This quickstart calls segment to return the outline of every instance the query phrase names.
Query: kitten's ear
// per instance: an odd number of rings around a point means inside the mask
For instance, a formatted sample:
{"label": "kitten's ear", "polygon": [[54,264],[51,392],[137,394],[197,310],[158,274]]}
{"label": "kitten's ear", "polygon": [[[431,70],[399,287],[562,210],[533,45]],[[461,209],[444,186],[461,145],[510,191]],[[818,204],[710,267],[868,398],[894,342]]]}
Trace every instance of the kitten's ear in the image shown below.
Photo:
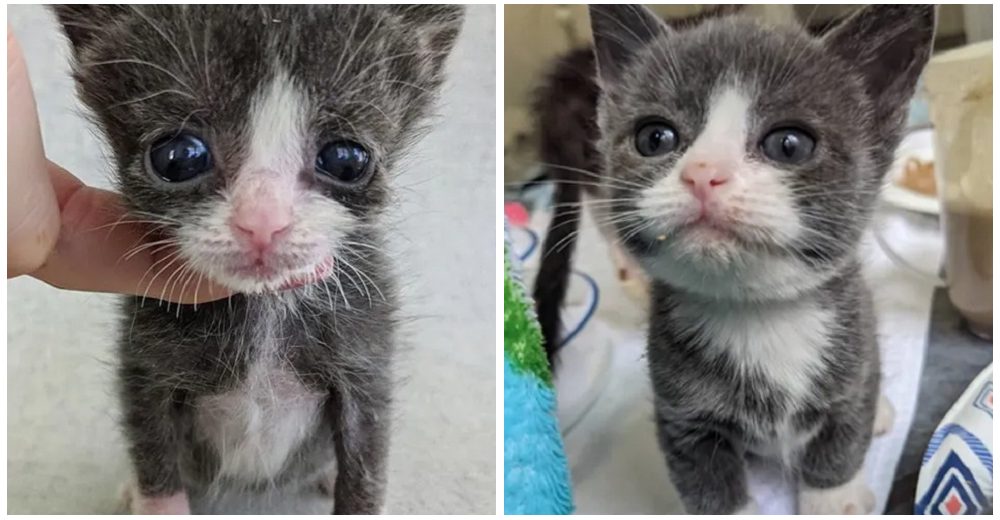
{"label": "kitten's ear", "polygon": [[440,67],[452,49],[462,26],[465,10],[463,6],[457,5],[435,5],[395,5],[391,7],[406,23],[414,28],[420,48],[428,50],[436,67]]}
{"label": "kitten's ear", "polygon": [[619,80],[622,72],[636,52],[657,36],[672,32],[665,22],[644,6],[638,5],[590,5],[589,11],[598,71],[601,81],[606,84],[612,84]]}
{"label": "kitten's ear", "polygon": [[127,12],[128,7],[119,5],[96,5],[75,4],[71,5],[55,5],[50,7],[71,43],[75,54],[77,54],[103,32],[105,31],[107,26],[114,23]]}
{"label": "kitten's ear", "polygon": [[866,6],[833,29],[823,39],[827,48],[852,64],[862,73],[867,91],[876,101],[876,106],[897,107],[907,102],[913,94],[919,77],[932,52],[936,15],[936,7],[932,5],[914,5],[888,4]]}

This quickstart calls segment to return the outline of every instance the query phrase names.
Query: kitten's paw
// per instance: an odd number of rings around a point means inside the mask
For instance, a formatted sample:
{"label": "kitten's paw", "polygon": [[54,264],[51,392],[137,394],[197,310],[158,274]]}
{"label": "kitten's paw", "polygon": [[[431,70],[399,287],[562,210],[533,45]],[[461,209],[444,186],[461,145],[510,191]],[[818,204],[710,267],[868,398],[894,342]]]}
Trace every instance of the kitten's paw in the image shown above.
{"label": "kitten's paw", "polygon": [[803,484],[800,491],[799,502],[799,515],[862,515],[871,513],[875,505],[875,497],[871,490],[866,486],[860,472],[850,481],[840,486],[822,489],[818,488],[812,488]]}
{"label": "kitten's paw", "polygon": [[129,486],[125,492],[124,499],[127,505],[129,512],[134,515],[190,515],[190,506],[186,492],[181,491],[169,496],[159,496],[155,497],[143,496],[134,487]]}
{"label": "kitten's paw", "polygon": [[735,515],[759,515],[760,511],[759,507],[755,500],[749,499],[747,503],[742,507],[738,509],[731,514]]}
{"label": "kitten's paw", "polygon": [[876,409],[876,413],[873,428],[874,435],[879,436],[889,432],[892,428],[895,417],[894,409],[890,401],[884,395],[880,395]]}
{"label": "kitten's paw", "polygon": [[133,484],[126,482],[121,485],[119,492],[119,500],[118,507],[115,514],[127,514],[131,512],[132,497],[134,486]]}
{"label": "kitten's paw", "polygon": [[322,477],[316,482],[316,488],[321,495],[327,498],[333,498],[335,490],[336,474]]}

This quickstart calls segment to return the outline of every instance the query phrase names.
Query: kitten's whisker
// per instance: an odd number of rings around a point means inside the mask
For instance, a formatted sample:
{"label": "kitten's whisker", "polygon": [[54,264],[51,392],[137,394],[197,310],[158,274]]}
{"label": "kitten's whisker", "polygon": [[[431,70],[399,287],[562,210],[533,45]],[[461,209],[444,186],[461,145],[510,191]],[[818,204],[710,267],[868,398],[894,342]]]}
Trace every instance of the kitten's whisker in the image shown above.
{"label": "kitten's whisker", "polygon": [[347,267],[353,270],[360,277],[364,279],[362,281],[365,287],[365,292],[367,293],[369,301],[370,308],[372,304],[371,299],[371,295],[368,290],[367,286],[364,282],[366,279],[376,291],[384,302],[386,300],[385,296],[375,282],[366,274],[361,270],[358,269],[352,264],[346,260],[346,256],[341,257]]}
{"label": "kitten's whisker", "polygon": [[344,90],[348,90],[360,82],[362,83],[367,80],[366,73],[373,68],[385,62],[409,56],[440,56],[450,54],[446,51],[426,52],[419,50],[408,52],[395,54],[375,61],[370,63],[358,72],[354,74],[352,78],[346,85]]}
{"label": "kitten's whisker", "polygon": [[168,94],[174,94],[185,97],[189,99],[196,100],[196,97],[188,93],[174,89],[165,89],[153,93],[129,100],[116,103],[109,105],[108,108],[113,108],[149,100],[161,95]]}
{"label": "kitten's whisker", "polygon": [[371,250],[381,252],[383,249],[372,245],[359,242],[351,241],[342,241],[341,243],[344,245],[354,247],[360,247],[367,248]]}
{"label": "kitten's whisker", "polygon": [[338,68],[339,68],[337,78],[331,84],[338,84],[343,79],[344,75],[354,63],[355,60],[360,53],[362,49],[366,49],[369,38],[379,30],[384,18],[383,16],[379,16],[375,23],[362,40],[361,42],[356,45],[354,52],[341,69],[338,62]]}
{"label": "kitten's whisker", "polygon": [[[143,293],[140,306],[144,305],[144,304],[152,285],[159,276],[169,267],[182,258],[179,249],[173,253],[167,256],[153,264],[150,269],[158,263],[162,262],[165,260],[171,260],[163,266],[150,280],[145,291]],[[146,275],[145,275],[140,280],[139,284],[141,284]]]}
{"label": "kitten's whisker", "polygon": [[[198,273],[194,269],[190,269],[190,273],[181,286],[179,294],[178,295],[181,299],[185,293],[186,289],[188,285],[194,278]],[[179,319],[179,316],[181,305],[179,302],[177,305],[177,316]],[[171,298],[173,295],[171,291]]]}
{"label": "kitten's whisker", "polygon": [[148,249],[152,248],[165,249],[170,245],[177,242],[173,239],[166,239],[157,241],[145,243],[126,251],[126,253],[119,257],[118,262],[129,260],[138,254]]}
{"label": "kitten's whisker", "polygon": [[196,313],[197,310],[199,289],[203,279],[203,274],[200,273],[194,290],[194,306],[193,308]]}
{"label": "kitten's whisker", "polygon": [[549,254],[558,253],[560,252],[571,244],[573,239],[575,239],[580,233],[580,229],[577,229],[561,239],[550,248],[545,248],[550,250],[543,255],[542,259],[547,258]]}
{"label": "kitten's whisker", "polygon": [[383,83],[392,84],[400,84],[416,90],[421,91],[425,95],[434,95],[434,92],[425,88],[410,82],[403,80],[390,79],[382,81]]}
{"label": "kitten's whisker", "polygon": [[160,27],[137,6],[130,4],[125,4],[136,14],[151,26],[170,46],[174,51],[187,72],[191,75],[191,70],[188,63],[175,43],[167,34],[164,30]]}
{"label": "kitten's whisker", "polygon": [[[161,291],[160,300],[165,300],[167,303],[167,311],[169,312],[172,301],[174,289],[178,281],[185,276],[190,268],[186,265],[181,265],[179,269],[170,274],[164,285],[164,287]],[[164,294],[169,290],[169,294]]]}
{"label": "kitten's whisker", "polygon": [[[338,289],[341,294],[347,310],[351,310],[351,306],[347,298],[342,286],[339,276],[336,275],[332,277],[336,284]],[[336,268],[337,272],[342,272],[342,268],[339,267],[339,264],[334,264],[338,267]]]}
{"label": "kitten's whisker", "polygon": [[632,187],[640,189],[648,188],[648,186],[611,176],[601,175],[588,170],[558,164],[543,162],[536,162],[536,164],[545,167],[559,169],[582,174],[595,178],[604,183],[611,184],[618,183],[618,185]]}
{"label": "kitten's whisker", "polygon": [[[372,306],[371,295],[367,287],[363,282],[359,283],[359,280],[350,275],[346,270],[341,270],[342,274],[350,281],[360,296],[363,290],[368,300],[369,308],[373,307]],[[344,263],[349,267],[349,266],[345,261]]]}
{"label": "kitten's whisker", "polygon": [[93,62],[83,62],[79,65],[83,67],[100,66],[120,64],[124,64],[145,65],[166,74],[179,84],[191,91],[191,87],[172,72],[165,68],[147,61],[136,59],[114,59],[110,60]]}

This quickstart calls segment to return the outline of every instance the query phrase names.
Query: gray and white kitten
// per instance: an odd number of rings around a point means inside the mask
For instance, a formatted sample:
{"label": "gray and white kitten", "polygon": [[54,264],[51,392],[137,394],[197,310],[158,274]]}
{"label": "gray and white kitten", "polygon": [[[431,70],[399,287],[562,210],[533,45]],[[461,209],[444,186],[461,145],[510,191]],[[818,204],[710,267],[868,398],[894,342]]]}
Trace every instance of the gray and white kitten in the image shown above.
{"label": "gray and white kitten", "polygon": [[209,304],[170,306],[138,296],[123,299],[119,378],[125,432],[137,477],[130,508],[137,513],[188,513],[191,498],[229,490],[316,489],[317,484],[333,495],[335,513],[377,513],[384,502],[397,301],[389,262],[384,252],[382,215],[391,203],[390,177],[407,147],[420,134],[442,80],[443,65],[459,31],[463,10],[454,6],[149,6],[74,5],[53,8],[72,44],[78,92],[112,149],[118,187],[133,218],[153,223],[154,244],[173,247],[148,276],[159,276],[175,262],[188,265],[170,284],[174,288],[211,279],[238,294]]}
{"label": "gray and white kitten", "polygon": [[755,505],[747,490],[746,461],[761,458],[780,461],[800,479],[800,513],[869,513],[875,497],[864,484],[862,466],[874,429],[884,430],[892,420],[887,401],[879,407],[880,367],[871,295],[862,278],[859,244],[900,136],[916,81],[931,52],[936,12],[931,5],[867,6],[818,39],[795,27],[770,27],[746,17],[725,17],[677,33],[642,6],[592,6],[590,10],[601,93],[598,110],[604,193],[615,232],[653,280],[648,352],[659,438],[674,483],[689,513],[753,512]]}

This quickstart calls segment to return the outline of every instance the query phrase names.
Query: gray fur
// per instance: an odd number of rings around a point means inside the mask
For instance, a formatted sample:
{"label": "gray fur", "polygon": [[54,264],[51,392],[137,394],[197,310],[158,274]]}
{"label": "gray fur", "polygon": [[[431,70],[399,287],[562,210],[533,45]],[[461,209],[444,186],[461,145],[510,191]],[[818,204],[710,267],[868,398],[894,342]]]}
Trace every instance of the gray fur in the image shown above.
{"label": "gray fur", "polygon": [[[747,457],[778,458],[810,488],[831,488],[843,484],[858,473],[869,445],[879,389],[880,368],[871,295],[862,278],[858,244],[872,214],[878,190],[899,141],[909,99],[931,49],[935,15],[933,6],[868,6],[820,39],[796,27],[771,27],[743,16],[712,20],[682,33],[673,31],[645,8],[637,6],[591,6],[591,14],[602,94],[599,103],[600,150],[603,157],[603,194],[612,201],[615,227],[626,246],[654,277],[648,348],[659,437],[674,483],[690,513],[731,513],[749,505],[745,474]],[[790,187],[796,212],[809,232],[792,244],[764,236],[740,242],[735,253],[698,262],[677,253],[682,230],[657,228],[632,215],[638,191],[663,177],[703,127],[714,87],[724,84],[736,85],[751,94],[751,119],[745,153],[747,160],[765,162],[758,145],[764,134],[777,123],[795,121],[815,131],[818,143],[815,158],[793,167]],[[756,369],[742,365],[736,354],[710,355],[716,341],[705,321],[688,319],[679,308],[703,309],[706,321],[723,312],[750,315],[763,309],[798,308],[809,305],[832,312],[819,356],[821,369],[809,376],[809,394],[797,400]],[[650,115],[665,118],[680,131],[682,144],[678,150],[656,158],[637,154],[633,139],[638,121]],[[791,261],[800,282],[758,287],[747,266],[764,257]]]}
{"label": "gray fur", "polygon": [[[336,470],[335,513],[374,513],[381,510],[384,497],[397,303],[390,263],[384,254],[381,215],[392,201],[388,180],[407,145],[419,136],[442,80],[442,68],[462,22],[462,8],[450,6],[149,6],[60,6],[53,8],[72,44],[78,92],[113,151],[117,185],[134,217],[153,221],[159,235],[171,238],[181,227],[194,225],[192,217],[213,207],[246,153],[247,116],[253,96],[279,63],[308,94],[311,131],[317,147],[346,130],[369,145],[376,171],[370,184],[359,190],[312,182],[312,187],[347,208],[360,224],[335,253],[342,268],[326,280],[280,293],[240,294],[210,304],[172,306],[151,298],[125,297],[122,303],[119,377],[125,430],[142,495],[165,496],[184,490],[196,496],[236,487],[251,489],[315,486]],[[255,363],[289,373],[310,392],[321,395],[317,422],[275,476],[263,481],[227,481],[219,476],[220,453],[200,436],[206,400],[241,389]],[[219,168],[204,181],[183,190],[157,183],[146,170],[145,154],[153,138],[182,128],[193,128],[210,138]]]}

